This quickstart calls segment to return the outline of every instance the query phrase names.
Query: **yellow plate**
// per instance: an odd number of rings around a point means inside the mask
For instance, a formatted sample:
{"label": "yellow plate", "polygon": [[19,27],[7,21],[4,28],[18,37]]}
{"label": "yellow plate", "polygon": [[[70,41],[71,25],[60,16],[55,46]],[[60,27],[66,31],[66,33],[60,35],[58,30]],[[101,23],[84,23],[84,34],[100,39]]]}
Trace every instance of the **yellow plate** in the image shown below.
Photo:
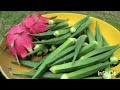
{"label": "yellow plate", "polygon": [[[12,75],[10,70],[7,68],[11,68],[13,70],[11,71],[20,72],[24,72],[32,70],[30,69],[25,67],[12,64],[11,65],[11,61],[12,61],[16,60],[14,58],[8,50],[6,51],[8,52],[2,51],[4,50],[6,46],[5,45],[6,42],[4,38],[3,39],[0,45],[0,47],[3,49],[0,49],[0,67],[2,74],[6,77],[4,78],[10,79],[25,78],[29,78],[27,77],[20,77],[14,76]],[[112,45],[120,44],[120,32],[115,28],[109,24],[99,19],[92,17],[90,18],[92,18],[92,22],[90,26],[90,28],[94,34],[95,32],[95,24],[97,20],[100,27],[100,31],[101,29],[102,34],[111,46]],[[85,17],[86,15],[71,13],[54,13],[50,14],[47,14],[43,16],[50,17],[57,16],[58,19],[69,19],[69,25],[73,25],[75,23],[79,20]],[[120,72],[120,65],[117,66],[113,68],[112,68],[116,73]],[[120,60],[120,49],[115,52],[115,56]]]}

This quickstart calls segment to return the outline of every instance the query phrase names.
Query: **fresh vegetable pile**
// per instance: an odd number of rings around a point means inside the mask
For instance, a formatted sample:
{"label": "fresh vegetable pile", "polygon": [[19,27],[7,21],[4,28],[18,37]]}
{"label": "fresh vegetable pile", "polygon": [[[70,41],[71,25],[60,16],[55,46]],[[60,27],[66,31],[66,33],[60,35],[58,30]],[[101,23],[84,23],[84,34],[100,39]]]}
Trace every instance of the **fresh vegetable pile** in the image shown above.
{"label": "fresh vegetable pile", "polygon": [[[75,23],[72,27],[68,25],[68,20],[65,20],[57,19],[54,17],[48,18],[44,17],[40,14],[33,14],[35,15],[30,15],[27,17],[18,25],[11,27],[6,37],[7,41],[7,46],[12,53],[15,57],[17,61],[18,62],[13,62],[11,63],[22,65],[33,69],[29,72],[13,72],[13,75],[26,76],[30,77],[33,79],[39,78],[58,79],[112,79],[111,68],[119,64],[117,57],[114,56],[114,52],[120,47],[119,45],[116,45],[110,46],[106,40],[102,35],[98,22],[96,22],[96,28],[95,26],[96,33],[94,36],[92,32],[89,28],[90,23],[91,24],[92,20],[89,15]],[[34,57],[39,57],[39,60],[32,61],[33,56]],[[101,75],[102,74],[98,74],[98,72],[106,72]]]}

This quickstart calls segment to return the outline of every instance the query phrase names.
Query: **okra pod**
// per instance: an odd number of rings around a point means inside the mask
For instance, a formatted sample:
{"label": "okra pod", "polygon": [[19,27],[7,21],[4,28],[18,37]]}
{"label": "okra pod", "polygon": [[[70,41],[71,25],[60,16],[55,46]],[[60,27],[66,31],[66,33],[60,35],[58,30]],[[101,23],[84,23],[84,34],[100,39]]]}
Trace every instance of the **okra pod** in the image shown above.
{"label": "okra pod", "polygon": [[42,44],[53,45],[57,45],[61,44],[67,40],[71,35],[71,33],[69,33],[67,34],[56,38],[52,38],[48,40],[40,41],[36,41],[32,43],[34,44]]}
{"label": "okra pod", "polygon": [[97,21],[96,24],[96,28],[95,26],[96,34],[96,40],[98,43],[98,48],[103,46],[103,39],[99,26]]}
{"label": "okra pod", "polygon": [[[51,72],[46,72],[40,77],[37,78],[46,79],[60,79],[60,77],[64,74],[60,73],[62,74],[55,74]],[[31,71],[33,72],[12,72],[13,75],[20,76],[27,76],[31,77],[34,76],[35,72]]]}
{"label": "okra pod", "polygon": [[54,73],[68,72],[80,69],[80,68],[84,68],[88,66],[103,62],[104,62],[109,59],[112,54],[120,47],[118,46],[115,47],[115,48],[111,50],[106,52],[93,57],[87,58],[83,60],[79,59],[80,60],[75,61],[74,65],[71,66],[72,62],[64,63],[66,64],[56,65],[51,67],[50,70],[51,71]]}
{"label": "okra pod", "polygon": [[75,45],[75,51],[74,56],[72,62],[73,65],[76,59],[77,59],[78,55],[81,50],[82,46],[85,41],[87,37],[87,35],[83,35],[79,36]]}
{"label": "okra pod", "polygon": [[37,78],[37,77],[42,75],[48,68],[48,65],[54,62],[51,60],[58,54],[66,48],[74,44],[75,44],[76,40],[75,38],[69,38],[69,39],[57,48],[57,49],[50,53],[50,55],[48,55],[48,56],[44,61],[38,68],[38,69],[32,78],[32,79]]}
{"label": "okra pod", "polygon": [[68,20],[64,21],[55,25],[55,26],[49,29],[49,31],[54,31],[60,29],[62,29],[68,26],[68,21],[66,21]]}
{"label": "okra pod", "polygon": [[88,30],[87,28],[86,33],[88,37],[89,43],[93,43],[91,42],[95,41],[95,38],[91,30],[89,28]]}
{"label": "okra pod", "polygon": [[77,29],[75,33],[73,33],[71,37],[75,37],[83,32],[90,24],[92,20],[91,18],[87,18],[89,19],[84,23],[82,24],[84,25],[82,25]]}
{"label": "okra pod", "polygon": [[84,18],[75,23],[70,29],[71,34],[72,33],[76,32],[76,31],[83,23],[87,21],[90,16],[89,14],[88,16],[87,16]]}
{"label": "okra pod", "polygon": [[108,66],[112,64],[109,62],[103,62],[105,63],[101,63],[94,65],[81,69],[68,73],[62,75],[61,78],[62,79],[81,79],[88,76],[93,74],[99,71],[100,70],[102,70]]}
{"label": "okra pod", "polygon": [[[83,47],[79,53],[78,57],[77,58],[77,59],[89,52],[93,50],[96,46],[97,42],[96,41],[88,45]],[[73,52],[69,54],[57,60],[57,61],[50,65],[52,66],[61,64],[65,62],[65,63],[68,62],[72,61],[72,59],[74,56],[74,52]]]}

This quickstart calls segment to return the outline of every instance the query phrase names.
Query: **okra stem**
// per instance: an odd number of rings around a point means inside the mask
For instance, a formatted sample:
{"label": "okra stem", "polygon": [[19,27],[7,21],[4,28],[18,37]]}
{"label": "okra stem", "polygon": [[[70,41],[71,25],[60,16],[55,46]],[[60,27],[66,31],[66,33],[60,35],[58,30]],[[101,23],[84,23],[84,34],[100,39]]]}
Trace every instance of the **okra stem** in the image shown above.
{"label": "okra stem", "polygon": [[77,35],[82,33],[90,24],[92,20],[90,17],[84,24],[83,22],[83,25],[79,27],[75,33],[73,33],[71,37],[76,37]]}
{"label": "okra stem", "polygon": [[87,19],[91,16],[89,15],[84,18],[75,23],[70,29],[71,34],[72,33],[76,32],[77,29],[86,21],[87,21]]}
{"label": "okra stem", "polygon": [[66,20],[58,19],[51,19],[53,20],[49,20],[48,23],[48,24],[53,25],[51,24],[56,24],[64,22]]}

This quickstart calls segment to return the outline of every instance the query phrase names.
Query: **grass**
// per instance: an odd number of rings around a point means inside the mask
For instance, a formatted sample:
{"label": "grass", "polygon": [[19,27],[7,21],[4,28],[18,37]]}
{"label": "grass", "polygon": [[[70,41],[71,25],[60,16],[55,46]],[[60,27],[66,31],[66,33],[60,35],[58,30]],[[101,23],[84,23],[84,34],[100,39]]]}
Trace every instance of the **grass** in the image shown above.
{"label": "grass", "polygon": [[[0,11],[0,41],[9,29],[10,27],[17,24],[30,13],[37,13],[38,11],[4,11]],[[120,30],[120,11],[48,11],[45,13],[54,13],[54,12],[58,13],[62,12],[73,13],[79,13],[84,14],[88,15],[86,14],[91,14],[91,16],[95,17],[107,22],[112,25],[119,30]],[[40,12],[41,12],[43,11],[39,11]]]}

